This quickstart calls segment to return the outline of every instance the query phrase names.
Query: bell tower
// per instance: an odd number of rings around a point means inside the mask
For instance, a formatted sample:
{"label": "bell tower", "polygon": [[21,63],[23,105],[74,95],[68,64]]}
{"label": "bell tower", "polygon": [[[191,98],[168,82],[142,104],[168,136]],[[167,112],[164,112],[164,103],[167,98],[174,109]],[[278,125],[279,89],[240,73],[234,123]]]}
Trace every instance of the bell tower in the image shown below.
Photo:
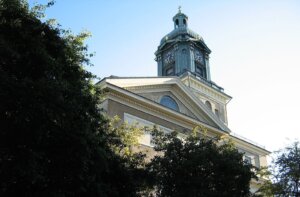
{"label": "bell tower", "polygon": [[196,97],[204,103],[209,112],[214,114],[218,119],[227,125],[227,112],[226,105],[231,100],[230,96],[224,93],[224,89],[212,81],[210,72],[209,57],[211,51],[204,42],[203,38],[193,31],[188,26],[188,16],[181,12],[180,6],[178,12],[173,18],[174,29],[162,38],[157,50],[155,53],[156,57],[158,72],[158,76],[178,76],[183,83],[191,90]]}
{"label": "bell tower", "polygon": [[202,80],[209,81],[211,80],[210,74],[209,61],[209,55],[211,52],[204,42],[201,36],[196,33],[188,28],[188,16],[181,12],[180,6],[178,12],[173,18],[174,28],[170,33],[163,37],[157,50],[155,53],[158,66],[158,76],[180,76],[185,73],[189,72],[201,78]]}

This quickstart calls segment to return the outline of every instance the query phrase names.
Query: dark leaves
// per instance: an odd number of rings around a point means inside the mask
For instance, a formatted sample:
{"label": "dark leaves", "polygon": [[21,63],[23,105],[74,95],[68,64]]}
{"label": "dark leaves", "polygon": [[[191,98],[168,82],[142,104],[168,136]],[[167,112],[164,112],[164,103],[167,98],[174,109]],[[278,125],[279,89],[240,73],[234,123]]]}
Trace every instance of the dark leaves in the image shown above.
{"label": "dark leaves", "polygon": [[83,68],[89,64],[87,48],[84,44],[84,39],[89,34],[83,33],[76,36],[42,22],[37,18],[44,8],[37,8],[36,13],[29,11],[27,3],[17,0],[1,0],[0,6],[0,117],[0,196],[132,196],[136,195],[136,188],[134,180],[129,180],[128,177],[134,177],[133,173],[135,166],[128,168],[127,162],[111,150],[107,141],[109,135],[107,129],[108,121],[103,117],[99,108],[101,95],[99,89],[92,84],[94,76]]}
{"label": "dark leaves", "polygon": [[249,165],[244,165],[242,155],[230,144],[226,144],[218,146],[213,139],[204,138],[193,134],[187,137],[183,140],[177,137],[177,133],[164,134],[156,129],[154,129],[154,142],[157,144],[156,149],[162,153],[157,155],[148,166],[154,177],[158,196],[242,196],[246,196],[250,195],[249,190],[249,184],[251,179],[254,175]]}

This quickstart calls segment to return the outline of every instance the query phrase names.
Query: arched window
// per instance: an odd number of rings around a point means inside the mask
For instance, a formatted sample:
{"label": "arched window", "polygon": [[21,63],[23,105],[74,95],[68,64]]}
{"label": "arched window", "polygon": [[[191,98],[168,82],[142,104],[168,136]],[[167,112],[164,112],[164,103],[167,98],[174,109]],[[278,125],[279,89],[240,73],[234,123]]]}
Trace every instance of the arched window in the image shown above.
{"label": "arched window", "polygon": [[160,101],[160,104],[164,106],[174,110],[179,111],[179,109],[178,105],[174,99],[169,96],[163,96]]}
{"label": "arched window", "polygon": [[179,26],[179,20],[177,18],[175,22],[175,27],[178,28]]}
{"label": "arched window", "polygon": [[196,62],[195,61],[195,66],[196,66],[195,70],[197,74],[206,79],[206,70],[204,66]]}
{"label": "arched window", "polygon": [[212,110],[212,106],[210,102],[208,101],[205,102],[205,103],[207,107],[211,110]]}

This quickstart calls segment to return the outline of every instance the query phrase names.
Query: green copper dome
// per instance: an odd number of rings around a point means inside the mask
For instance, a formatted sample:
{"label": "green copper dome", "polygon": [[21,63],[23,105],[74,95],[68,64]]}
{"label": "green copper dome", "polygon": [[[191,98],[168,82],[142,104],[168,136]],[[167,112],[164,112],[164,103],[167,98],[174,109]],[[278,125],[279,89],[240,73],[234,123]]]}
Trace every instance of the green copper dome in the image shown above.
{"label": "green copper dome", "polygon": [[182,39],[182,38],[194,40],[195,41],[200,40],[204,41],[203,40],[201,36],[190,29],[186,27],[179,27],[175,29],[162,38],[160,43],[161,45],[168,41],[175,39]]}

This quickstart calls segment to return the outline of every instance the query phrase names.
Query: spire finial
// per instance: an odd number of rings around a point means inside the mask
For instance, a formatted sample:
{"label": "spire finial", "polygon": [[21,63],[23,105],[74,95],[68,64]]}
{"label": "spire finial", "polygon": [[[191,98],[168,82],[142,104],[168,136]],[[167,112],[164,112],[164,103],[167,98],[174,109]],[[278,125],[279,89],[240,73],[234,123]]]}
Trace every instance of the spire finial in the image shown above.
{"label": "spire finial", "polygon": [[178,13],[181,13],[181,6],[179,6],[178,9]]}

